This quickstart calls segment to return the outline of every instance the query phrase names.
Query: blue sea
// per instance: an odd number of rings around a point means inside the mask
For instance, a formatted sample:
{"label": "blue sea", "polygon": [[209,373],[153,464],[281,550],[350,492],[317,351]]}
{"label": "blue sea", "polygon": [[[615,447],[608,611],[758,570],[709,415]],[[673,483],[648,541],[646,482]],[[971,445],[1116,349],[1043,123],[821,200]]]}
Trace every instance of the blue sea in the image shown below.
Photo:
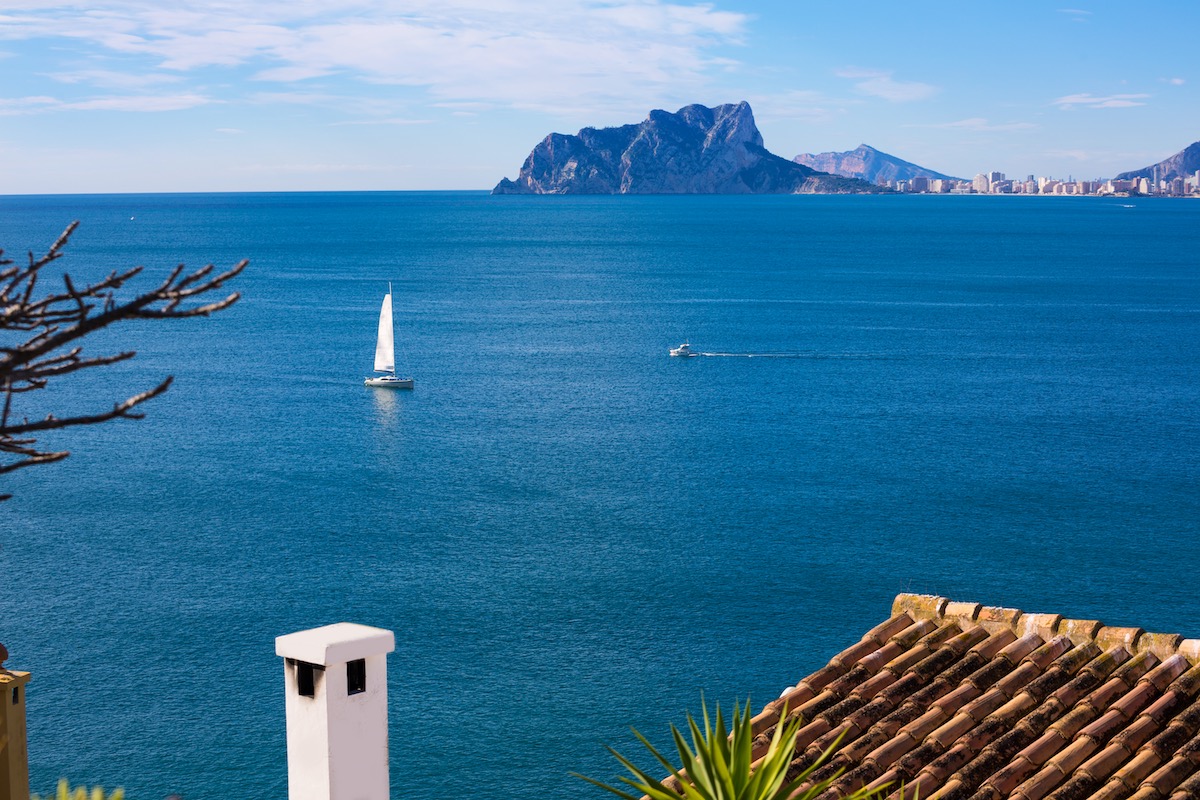
{"label": "blue sea", "polygon": [[[392,797],[407,799],[601,797],[569,772],[611,779],[621,771],[603,745],[637,756],[631,725],[664,743],[668,727],[707,701],[765,703],[887,617],[897,592],[921,592],[1200,637],[1200,203],[1180,200],[988,197],[491,197],[482,193],[318,193],[0,197],[0,243],[11,256],[45,250],[71,219],[82,223],[53,272],[92,281],[111,270],[145,264],[144,289],[178,265],[251,263],[233,285],[243,299],[211,319],[127,323],[92,337],[85,353],[139,352],[133,361],[63,379],[22,400],[21,414],[98,411],[173,374],[173,389],[145,406],[146,419],[46,434],[45,446],[73,451],[67,461],[1,476],[15,498],[0,505],[0,639],[12,653],[7,666],[34,674],[27,694],[32,789],[46,793],[61,775],[76,783],[126,787],[132,800],[286,797],[283,673],[275,636],[342,620],[393,629],[398,647],[389,659]],[[412,393],[368,389],[379,305],[390,281],[394,289],[398,359],[417,381]],[[666,351],[684,340],[711,356],[673,360]]]}

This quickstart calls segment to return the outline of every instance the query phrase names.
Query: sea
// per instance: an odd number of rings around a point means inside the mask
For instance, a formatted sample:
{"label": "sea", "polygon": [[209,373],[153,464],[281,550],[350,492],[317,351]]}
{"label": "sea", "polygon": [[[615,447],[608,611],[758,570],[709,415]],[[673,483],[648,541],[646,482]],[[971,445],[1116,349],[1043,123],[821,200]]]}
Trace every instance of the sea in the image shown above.
{"label": "sea", "polygon": [[[11,500],[0,504],[0,640],[11,652],[6,667],[32,672],[27,698],[31,789],[49,793],[57,781],[125,788],[130,800],[285,798],[287,786],[283,664],[274,637],[345,620],[395,631],[388,669],[392,798],[402,799],[604,797],[571,772],[610,781],[623,772],[605,745],[650,766],[630,727],[669,748],[669,727],[713,704],[762,706],[888,617],[895,595],[912,591],[1200,638],[1200,201],[1153,199],[896,196],[499,197],[461,192],[0,196],[0,245],[19,262],[46,250],[72,219],[81,223],[38,290],[144,265],[122,298],[161,282],[175,266],[250,264],[228,287],[242,299],[211,318],[125,322],[87,337],[86,356],[136,350],[133,360],[60,378],[16,401],[19,415],[96,413],[173,375],[172,389],[142,407],[146,417],[43,434],[41,445],[72,451],[66,461],[0,475]],[[413,392],[369,389],[380,303],[391,284],[400,369],[416,379]],[[670,358],[667,350],[687,340],[700,357]]]}

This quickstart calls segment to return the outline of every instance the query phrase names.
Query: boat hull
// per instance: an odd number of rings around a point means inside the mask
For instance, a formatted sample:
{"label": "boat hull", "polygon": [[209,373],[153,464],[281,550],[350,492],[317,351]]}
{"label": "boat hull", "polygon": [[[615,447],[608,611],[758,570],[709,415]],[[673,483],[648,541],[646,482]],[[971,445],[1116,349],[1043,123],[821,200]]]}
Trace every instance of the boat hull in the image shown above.
{"label": "boat hull", "polygon": [[369,377],[364,380],[364,385],[370,387],[377,388],[406,389],[410,390],[414,388],[414,380],[411,378],[401,378],[390,376],[383,377]]}
{"label": "boat hull", "polygon": [[692,351],[692,350],[689,342],[685,341],[677,347],[669,349],[669,355],[672,357],[691,357],[697,354]]}

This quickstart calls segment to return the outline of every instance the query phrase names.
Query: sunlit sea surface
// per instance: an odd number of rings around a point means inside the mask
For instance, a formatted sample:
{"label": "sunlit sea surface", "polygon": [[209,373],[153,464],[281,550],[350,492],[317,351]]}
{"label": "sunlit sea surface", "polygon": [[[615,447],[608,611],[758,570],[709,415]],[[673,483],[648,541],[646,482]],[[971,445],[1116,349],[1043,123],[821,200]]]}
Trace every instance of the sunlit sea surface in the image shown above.
{"label": "sunlit sea surface", "polygon": [[[127,789],[134,800],[286,797],[283,673],[274,636],[345,619],[396,631],[389,667],[392,797],[407,799],[601,797],[569,772],[611,779],[620,771],[602,745],[637,754],[630,724],[663,743],[668,725],[708,701],[765,703],[887,617],[896,593],[914,591],[1200,636],[1200,201],[978,197],[491,197],[481,193],[344,193],[0,197],[0,242],[12,256],[44,251],[71,219],[83,221],[58,266],[79,280],[144,263],[146,287],[177,265],[252,263],[234,285],[244,299],[213,319],[124,324],[88,341],[88,354],[137,349],[138,358],[22,398],[21,414],[97,411],[172,374],[176,385],[142,419],[45,435],[44,445],[73,451],[68,461],[2,476],[14,499],[0,506],[0,639],[12,653],[8,666],[33,672],[27,705],[33,790],[48,792],[58,778]],[[397,348],[417,387],[410,393],[368,389],[379,304],[390,280],[395,290]],[[684,340],[711,356],[673,360],[666,351]]]}

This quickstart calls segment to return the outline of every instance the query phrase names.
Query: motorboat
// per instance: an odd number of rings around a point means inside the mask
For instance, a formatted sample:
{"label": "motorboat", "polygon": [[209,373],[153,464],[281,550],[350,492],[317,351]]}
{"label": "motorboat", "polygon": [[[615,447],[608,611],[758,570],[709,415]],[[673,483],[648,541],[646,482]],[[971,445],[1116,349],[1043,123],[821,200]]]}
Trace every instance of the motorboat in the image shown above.
{"label": "motorboat", "polygon": [[697,355],[697,353],[693,352],[689,343],[685,341],[685,342],[675,348],[671,348],[668,354],[672,357],[693,357]]}

